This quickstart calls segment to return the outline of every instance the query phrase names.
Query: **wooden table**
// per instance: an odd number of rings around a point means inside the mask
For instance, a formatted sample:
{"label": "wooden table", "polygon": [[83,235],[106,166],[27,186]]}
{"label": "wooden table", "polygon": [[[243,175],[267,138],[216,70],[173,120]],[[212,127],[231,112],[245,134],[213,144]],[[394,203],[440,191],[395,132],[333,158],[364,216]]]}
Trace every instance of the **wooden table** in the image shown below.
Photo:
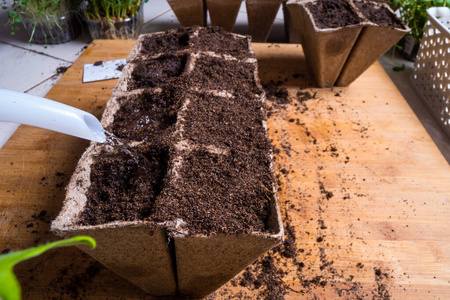
{"label": "wooden table", "polygon": [[[390,299],[444,299],[450,296],[450,186],[449,181],[450,167],[380,65],[376,63],[348,88],[318,89],[312,86],[299,45],[253,44],[259,62],[260,78],[264,82],[281,80],[290,93],[290,104],[270,103],[269,136],[273,140],[282,211],[290,235],[286,236],[297,253],[292,257],[283,254],[283,248],[270,254],[274,261],[275,281],[286,299],[356,299],[361,298]],[[41,129],[22,125],[0,151],[0,251],[19,249],[58,239],[49,232],[50,222],[61,209],[66,185],[88,141]],[[23,288],[24,299],[80,298],[93,299],[144,299],[148,296],[74,247],[49,251],[40,257],[19,264],[15,269]],[[82,84],[82,68],[85,63],[125,58],[135,41],[105,41],[93,42],[69,69],[46,97],[90,112],[99,118],[116,82],[112,80]],[[251,283],[244,287],[243,276],[238,276],[212,296],[218,299],[230,297],[252,298],[276,295],[264,281],[265,277],[260,275],[261,288]],[[315,98],[304,102],[298,101],[297,92],[317,93]],[[256,275],[260,274],[261,263],[250,267]]]}

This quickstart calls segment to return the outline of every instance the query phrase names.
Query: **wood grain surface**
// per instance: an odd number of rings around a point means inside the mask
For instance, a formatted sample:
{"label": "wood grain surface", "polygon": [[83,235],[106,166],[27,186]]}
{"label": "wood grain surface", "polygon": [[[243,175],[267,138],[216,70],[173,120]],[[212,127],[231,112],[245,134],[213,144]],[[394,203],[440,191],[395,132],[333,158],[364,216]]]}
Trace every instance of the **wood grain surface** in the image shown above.
{"label": "wood grain surface", "polygon": [[[450,294],[450,186],[449,181],[450,167],[380,65],[376,63],[348,88],[315,89],[307,71],[301,46],[290,44],[254,44],[254,49],[259,61],[259,71],[262,82],[280,81],[289,93],[289,102],[268,101],[268,118],[269,136],[275,148],[275,161],[282,212],[287,230],[286,243],[269,253],[212,295],[213,299],[242,298],[331,299],[448,299]],[[58,239],[49,232],[50,224],[61,208],[66,186],[78,160],[87,145],[87,141],[42,129],[22,125],[0,151],[0,251],[16,250]],[[150,297],[76,248],[65,248],[48,252],[40,257],[19,264],[15,269],[23,288],[23,299],[146,299]],[[48,94],[47,98],[71,105],[90,112],[99,118],[117,80],[82,84],[82,68],[85,63],[125,58],[135,41],[97,41],[90,45]],[[314,96],[311,100],[302,101],[305,91]]]}

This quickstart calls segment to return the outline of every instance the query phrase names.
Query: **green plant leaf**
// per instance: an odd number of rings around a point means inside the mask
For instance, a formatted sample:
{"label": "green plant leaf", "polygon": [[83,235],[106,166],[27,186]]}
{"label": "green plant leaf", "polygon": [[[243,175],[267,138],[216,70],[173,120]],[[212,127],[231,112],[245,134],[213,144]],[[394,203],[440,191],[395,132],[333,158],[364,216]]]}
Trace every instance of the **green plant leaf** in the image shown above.
{"label": "green plant leaf", "polygon": [[13,267],[18,263],[25,260],[38,256],[48,250],[53,248],[73,246],[76,245],[86,245],[95,248],[96,244],[95,240],[88,236],[77,236],[72,238],[63,240],[57,241],[36,247],[0,255],[0,299],[7,300],[17,300],[21,299],[21,289],[17,279],[13,271]]}
{"label": "green plant leaf", "polygon": [[401,66],[397,66],[393,67],[393,71],[398,72],[405,70],[405,66],[404,64]]}
{"label": "green plant leaf", "polygon": [[399,50],[401,50],[399,51],[403,50],[404,47],[398,44],[395,44],[394,47]]}
{"label": "green plant leaf", "polygon": [[12,268],[9,269],[0,271],[0,285],[1,283],[0,292],[0,299],[7,300],[20,300],[21,298],[21,290],[20,285],[14,273],[13,272]]}
{"label": "green plant leaf", "polygon": [[392,0],[391,7],[391,8],[396,9],[399,4],[399,0]]}

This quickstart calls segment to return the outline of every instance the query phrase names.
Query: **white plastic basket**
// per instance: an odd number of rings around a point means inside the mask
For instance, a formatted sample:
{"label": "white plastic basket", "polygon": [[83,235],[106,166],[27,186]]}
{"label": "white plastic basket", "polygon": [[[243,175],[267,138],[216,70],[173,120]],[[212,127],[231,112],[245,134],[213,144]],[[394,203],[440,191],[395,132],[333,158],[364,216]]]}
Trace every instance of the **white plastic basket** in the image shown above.
{"label": "white plastic basket", "polygon": [[415,61],[414,68],[411,78],[412,85],[415,89],[419,96],[438,121],[438,122],[450,138],[450,38],[450,8],[446,7],[432,7],[427,10],[428,16],[428,22],[424,31],[424,35]]}

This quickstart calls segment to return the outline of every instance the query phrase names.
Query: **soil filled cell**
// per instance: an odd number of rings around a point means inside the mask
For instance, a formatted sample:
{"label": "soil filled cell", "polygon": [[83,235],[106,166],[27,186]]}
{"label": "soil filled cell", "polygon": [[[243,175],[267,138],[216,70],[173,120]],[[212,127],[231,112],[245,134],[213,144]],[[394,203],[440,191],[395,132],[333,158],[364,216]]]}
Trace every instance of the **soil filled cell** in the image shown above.
{"label": "soil filled cell", "polygon": [[245,58],[249,56],[252,56],[249,49],[247,39],[246,37],[237,37],[231,33],[227,32],[221,27],[213,26],[215,27],[202,28],[199,35],[193,38],[193,48],[197,51],[209,51],[213,52],[217,54],[225,54],[241,58]]}
{"label": "soil filled cell", "polygon": [[149,36],[144,39],[142,43],[142,53],[150,56],[157,55],[161,53],[172,54],[189,46],[190,34],[193,30],[191,28],[187,28],[179,31],[175,34],[171,35],[161,34],[163,35],[155,35]]}
{"label": "soil filled cell", "polygon": [[128,85],[128,90],[131,91],[131,90],[148,88],[159,86],[168,82],[173,78],[181,75],[184,70],[187,58],[187,57],[183,55],[181,56],[163,56],[156,59],[137,64],[132,73],[132,81]]}
{"label": "soil filled cell", "polygon": [[319,0],[315,3],[308,3],[306,6],[310,11],[314,17],[317,26],[322,29],[327,28],[335,28],[344,27],[350,25],[354,25],[360,23],[362,20],[347,1],[339,0]]}
{"label": "soil filled cell", "polygon": [[391,28],[404,29],[404,27],[399,19],[390,11],[384,6],[380,6],[373,3],[367,2],[355,2],[356,7],[362,12],[364,16],[372,22],[384,28]]}
{"label": "soil filled cell", "polygon": [[147,150],[144,154],[146,161],[141,160],[137,162],[130,156],[122,152],[112,154],[102,153],[98,156],[98,160],[91,168],[91,185],[86,195],[87,199],[86,209],[82,213],[80,217],[80,224],[87,225],[93,225],[102,224],[115,221],[127,221],[142,220],[146,218],[151,214],[154,201],[161,191],[162,181],[165,175],[167,162],[167,153],[162,149],[155,148]]}
{"label": "soil filled cell", "polygon": [[118,100],[123,103],[118,111],[114,114],[114,121],[107,129],[120,138],[124,139],[144,142],[159,138],[168,129],[175,124],[177,116],[177,109],[179,109],[181,92],[167,88],[160,92],[146,90],[141,94],[130,97],[123,97]]}
{"label": "soil filled cell", "polygon": [[226,90],[234,93],[245,94],[253,93],[258,94],[262,92],[255,82],[255,70],[252,64],[236,60],[223,60],[222,58],[200,55],[196,60],[196,68],[189,74],[192,84],[199,87],[212,90]]}

